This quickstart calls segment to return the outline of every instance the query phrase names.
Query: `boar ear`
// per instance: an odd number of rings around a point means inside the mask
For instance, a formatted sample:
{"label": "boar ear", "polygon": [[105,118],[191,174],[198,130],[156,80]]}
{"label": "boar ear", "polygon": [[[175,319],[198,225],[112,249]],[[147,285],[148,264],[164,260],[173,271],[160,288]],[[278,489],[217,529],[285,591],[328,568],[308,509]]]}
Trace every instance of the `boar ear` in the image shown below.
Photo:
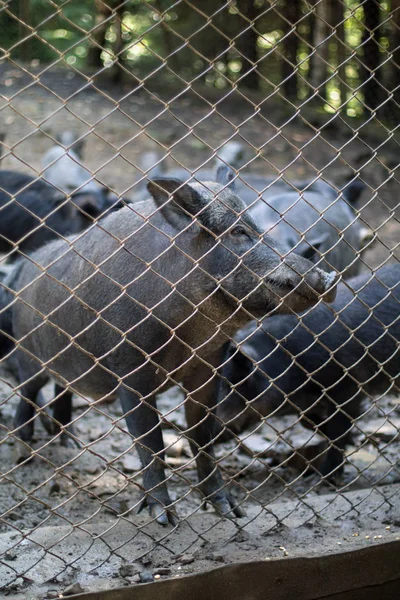
{"label": "boar ear", "polygon": [[98,217],[102,212],[99,206],[98,200],[95,194],[81,193],[72,194],[71,198],[72,202],[81,210],[91,217],[94,218]]}
{"label": "boar ear", "polygon": [[224,186],[227,186],[234,191],[236,182],[235,181],[235,173],[229,167],[225,165],[221,165],[217,170],[216,178],[216,182]]}
{"label": "boar ear", "polygon": [[357,179],[349,182],[347,185],[343,187],[343,198],[353,206],[356,206],[359,199],[362,193],[366,187],[365,183],[359,179]]}
{"label": "boar ear", "polygon": [[315,264],[322,258],[321,253],[321,248],[326,242],[328,238],[328,234],[327,233],[317,237],[308,239],[301,242],[295,249],[295,253],[300,255]]}
{"label": "boar ear", "polygon": [[192,220],[191,215],[195,216],[205,205],[204,201],[198,193],[190,185],[186,184],[180,180],[171,178],[157,178],[147,183],[147,188],[154,199],[157,205],[161,207],[161,211],[163,215],[171,224],[180,228]]}

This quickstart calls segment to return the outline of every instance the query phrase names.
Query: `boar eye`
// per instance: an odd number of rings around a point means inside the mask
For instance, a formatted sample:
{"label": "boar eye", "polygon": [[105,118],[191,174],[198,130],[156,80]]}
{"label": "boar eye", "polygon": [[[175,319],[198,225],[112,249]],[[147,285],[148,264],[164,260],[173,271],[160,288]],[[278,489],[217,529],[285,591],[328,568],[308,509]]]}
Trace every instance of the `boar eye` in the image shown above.
{"label": "boar eye", "polygon": [[243,226],[236,226],[230,232],[232,236],[248,236],[247,232]]}

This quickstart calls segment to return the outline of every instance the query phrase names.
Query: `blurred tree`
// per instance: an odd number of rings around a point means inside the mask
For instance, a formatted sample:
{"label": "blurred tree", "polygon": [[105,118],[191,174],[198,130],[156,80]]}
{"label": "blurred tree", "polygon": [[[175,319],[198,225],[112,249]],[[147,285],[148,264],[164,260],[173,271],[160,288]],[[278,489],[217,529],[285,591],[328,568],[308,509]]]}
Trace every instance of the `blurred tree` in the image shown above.
{"label": "blurred tree", "polygon": [[400,0],[391,0],[391,21],[390,44],[390,50],[394,53],[389,67],[391,88],[393,91],[394,99],[397,104],[395,112],[399,115],[400,109]]}
{"label": "blurred tree", "polygon": [[363,54],[361,72],[363,84],[362,90],[364,95],[364,101],[367,108],[373,110],[379,106],[382,101],[382,88],[380,84],[380,73],[379,69],[380,65],[379,32],[380,20],[380,6],[378,0],[365,0],[363,4],[364,16],[364,29],[362,39]]}
{"label": "blurred tree", "polygon": [[167,10],[169,7],[169,3],[162,0],[154,0],[154,4],[156,8],[161,21],[160,21],[162,29],[163,41],[165,52],[165,56],[168,57],[168,65],[178,74],[181,70],[181,66],[179,58],[179,53],[176,51],[179,46],[177,42],[180,40],[174,35],[174,31],[169,25],[167,20],[169,16]]}
{"label": "blurred tree", "polygon": [[89,48],[87,60],[88,66],[95,68],[101,68],[103,65],[102,54],[107,45],[106,39],[106,35],[110,25],[110,17],[112,16],[113,10],[118,1],[115,0],[94,0],[92,11],[93,17],[93,25],[90,36],[92,42]]}
{"label": "blurred tree", "polygon": [[113,80],[116,84],[122,79],[123,71],[121,67],[122,63],[122,56],[124,44],[123,39],[123,24],[124,4],[118,4],[115,9],[114,25],[115,29],[115,40],[113,49],[113,53],[116,61],[114,67]]}
{"label": "blurred tree", "polygon": [[258,90],[260,86],[260,78],[256,66],[257,66],[258,54],[257,42],[258,38],[257,25],[256,20],[260,12],[254,0],[237,0],[236,4],[238,12],[238,17],[244,17],[238,19],[238,36],[235,41],[235,46],[241,57],[242,61],[242,68],[240,73],[241,81],[241,85],[253,90]]}
{"label": "blurred tree", "polygon": [[[205,65],[211,65],[214,70],[210,73],[211,77],[206,76],[205,81],[215,81],[215,84],[222,83],[220,73],[225,75],[227,60],[227,51],[229,47],[229,39],[231,35],[225,33],[230,24],[229,20],[232,18],[229,14],[229,7],[224,0],[195,0],[192,4],[197,7],[204,14],[211,18],[210,22],[206,24],[205,19],[203,22],[197,18],[193,21],[197,31],[191,41],[194,48],[198,49],[201,54],[206,60]],[[199,24],[203,26],[200,32]]]}
{"label": "blurred tree", "polygon": [[[389,115],[395,105],[382,87],[392,88],[395,100],[400,104],[400,0],[273,0],[162,0],[82,0],[77,1],[53,0],[13,0],[0,4],[0,45],[14,61],[52,63],[81,69],[90,68],[102,71],[104,66],[116,65],[111,74],[116,82],[124,73],[154,88],[165,88],[165,84],[181,86],[188,82],[195,86],[199,80],[210,86],[225,89],[235,84],[271,95],[276,86],[281,86],[281,94],[291,102],[302,101],[316,92],[318,101],[311,106],[332,112],[344,105],[349,116],[360,116],[363,110],[361,99],[362,93],[369,111],[377,109],[381,103],[385,103],[385,115]],[[359,88],[362,92],[357,96],[348,92]],[[30,38],[30,27],[34,28],[36,34]],[[388,60],[388,52],[392,52],[393,60]],[[278,96],[274,96],[273,103],[278,103]]]}
{"label": "blurred tree", "polygon": [[298,93],[298,57],[299,39],[297,31],[297,25],[301,15],[301,9],[300,0],[286,0],[282,10],[284,39],[283,37],[283,54],[281,64],[281,72],[283,83],[282,87],[284,96],[292,100],[296,100]]}
{"label": "blurred tree", "polygon": [[337,84],[339,95],[339,105],[342,106],[346,103],[347,92],[346,77],[346,48],[344,24],[344,2],[340,0],[330,0],[330,12],[331,24],[334,29],[334,60],[336,65],[337,79]]}
{"label": "blurred tree", "polygon": [[[19,27],[19,34],[20,40],[27,36],[31,34],[31,32],[28,26],[31,24],[31,4],[30,0],[19,0],[19,20],[20,18]],[[20,59],[26,62],[30,60],[31,54],[31,39],[27,38],[21,46],[20,51]]]}
{"label": "blurred tree", "polygon": [[[313,78],[313,69],[314,61],[310,56],[313,50],[314,46],[316,16],[314,8],[314,0],[307,2],[303,3],[303,7],[306,17],[303,21],[306,27],[306,30],[302,37],[305,44],[305,50],[306,54],[310,57],[307,62],[307,78],[310,82]],[[310,86],[308,86],[307,95],[309,95],[312,90]]]}
{"label": "blurred tree", "polygon": [[311,93],[318,91],[319,98],[326,98],[326,84],[328,76],[329,46],[329,35],[330,31],[329,27],[330,19],[330,5],[329,0],[312,0],[313,10],[315,13],[315,24],[313,40],[314,51],[311,57],[311,66],[310,70],[311,76],[309,80],[311,87]]}

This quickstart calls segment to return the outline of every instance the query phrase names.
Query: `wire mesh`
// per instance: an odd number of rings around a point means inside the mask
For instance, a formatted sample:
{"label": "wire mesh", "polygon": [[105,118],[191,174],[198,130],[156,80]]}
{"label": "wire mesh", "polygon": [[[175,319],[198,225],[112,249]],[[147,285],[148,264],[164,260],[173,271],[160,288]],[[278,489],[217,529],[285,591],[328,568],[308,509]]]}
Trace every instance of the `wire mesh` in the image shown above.
{"label": "wire mesh", "polygon": [[397,170],[398,166],[399,9],[397,1],[176,1],[0,1],[1,60],[0,193],[0,349],[1,448],[0,585],[8,593],[29,589],[40,598],[52,583],[57,597],[68,582],[83,581],[85,590],[106,580],[137,582],[208,568],[216,562],[270,556],[309,553],[303,535],[337,542],[337,523],[344,523],[353,538],[377,541],[396,534],[399,482],[399,297]]}

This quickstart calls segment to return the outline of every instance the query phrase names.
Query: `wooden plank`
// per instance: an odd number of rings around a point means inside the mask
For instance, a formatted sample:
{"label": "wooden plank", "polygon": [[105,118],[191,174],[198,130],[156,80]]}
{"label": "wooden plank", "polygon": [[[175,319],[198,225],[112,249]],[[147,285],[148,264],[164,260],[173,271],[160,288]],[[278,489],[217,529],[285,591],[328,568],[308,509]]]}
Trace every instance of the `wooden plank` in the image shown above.
{"label": "wooden plank", "polygon": [[396,598],[400,583],[400,541],[394,541],[355,551],[308,558],[287,558],[278,560],[236,564],[222,567],[208,572],[175,579],[99,592],[76,595],[69,598],[85,600],[179,600],[186,598],[193,600],[204,600],[212,597],[222,600],[287,600],[291,598],[299,600],[368,600],[373,597],[382,600],[390,600]]}

